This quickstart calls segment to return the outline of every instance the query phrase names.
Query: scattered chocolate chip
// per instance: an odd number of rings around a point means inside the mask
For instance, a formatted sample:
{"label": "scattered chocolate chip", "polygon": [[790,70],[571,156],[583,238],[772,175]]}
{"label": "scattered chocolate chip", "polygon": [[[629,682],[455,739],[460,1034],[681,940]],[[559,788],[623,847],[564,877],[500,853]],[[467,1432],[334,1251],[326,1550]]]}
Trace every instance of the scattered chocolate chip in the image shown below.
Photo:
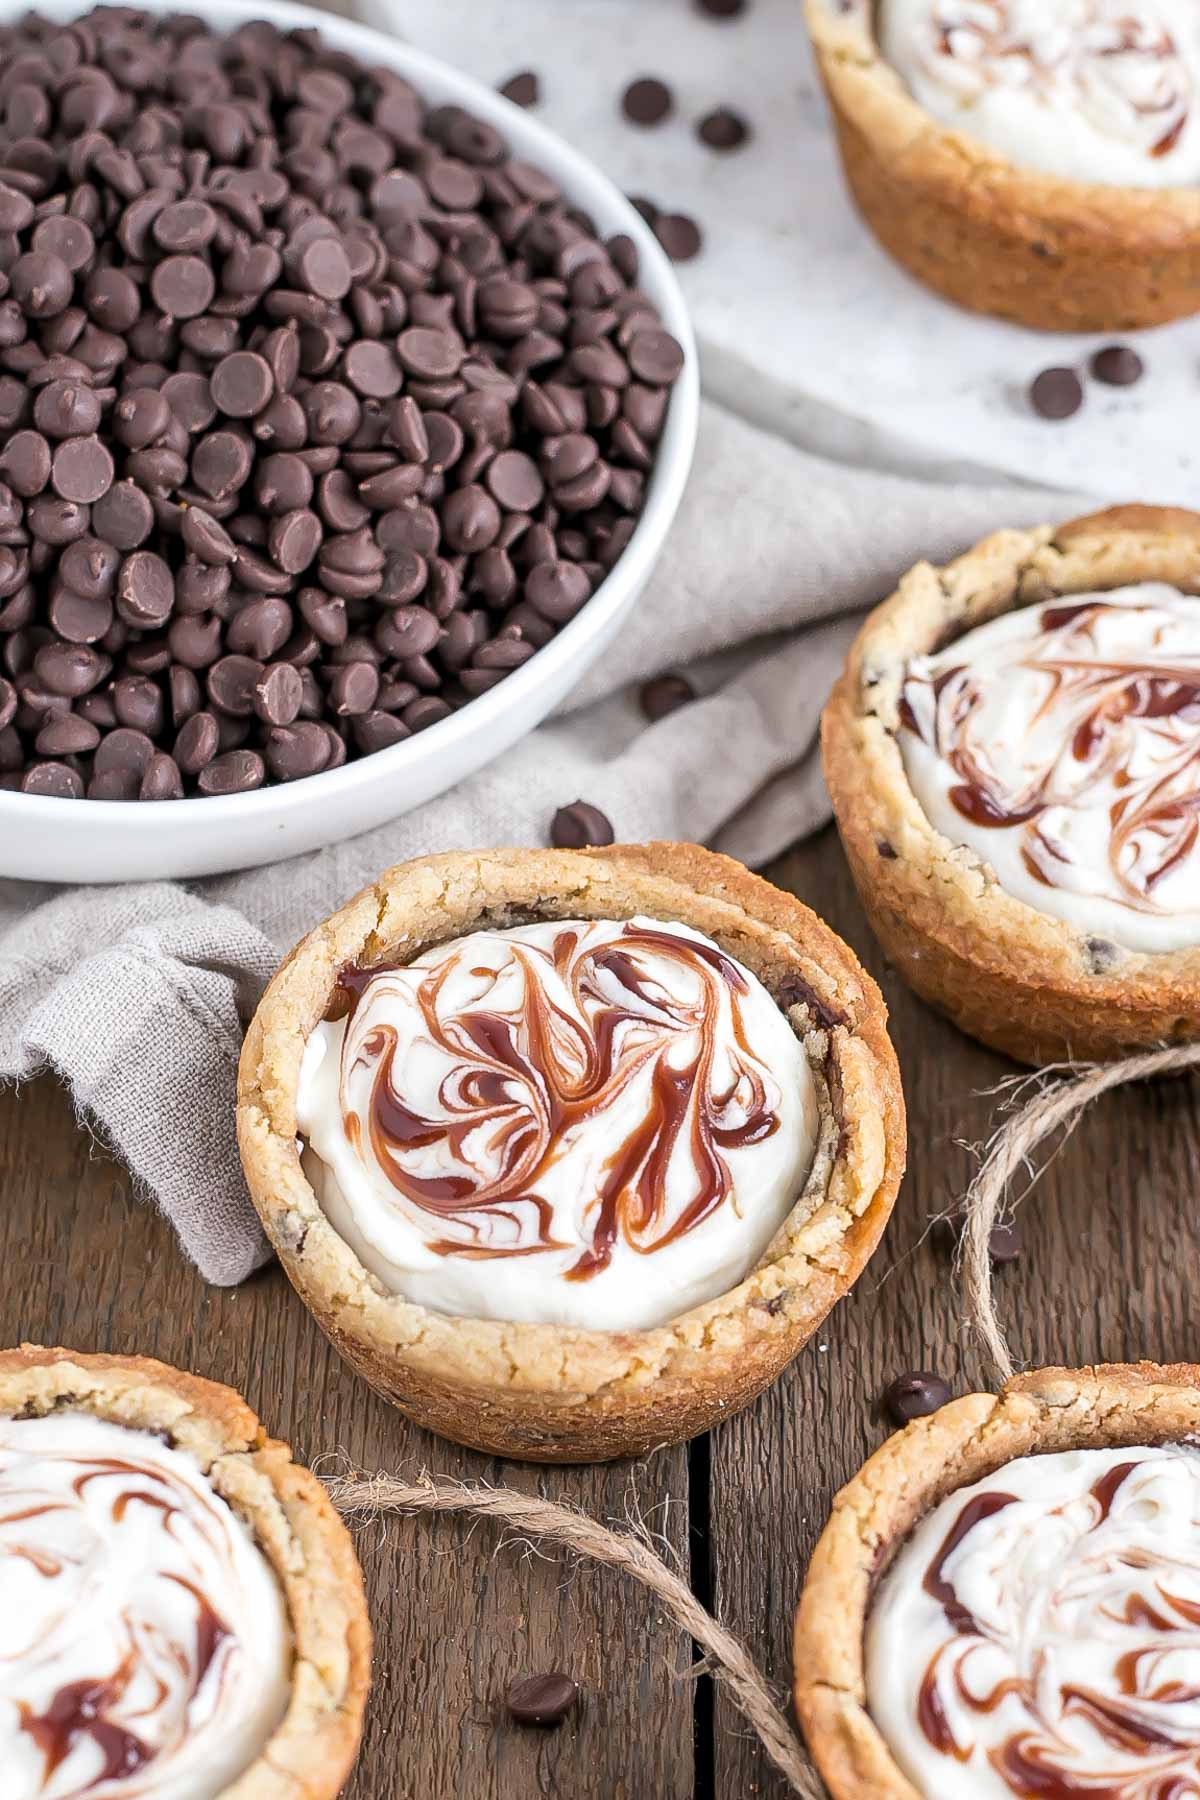
{"label": "scattered chocolate chip", "polygon": [[523,1725],[547,1728],[559,1725],[577,1703],[580,1685],[562,1672],[549,1672],[524,1678],[510,1687],[506,1699],[507,1710],[514,1721]]}
{"label": "scattered chocolate chip", "polygon": [[[684,355],[640,287],[636,244],[622,233],[606,240],[545,172],[512,155],[495,129],[458,108],[427,107],[407,85],[303,34],[259,24],[222,39],[192,14],[167,17],[120,7],[57,26],[32,13],[1,27],[0,163],[0,777],[33,793],[123,801],[238,792],[328,769],[429,728],[524,664],[584,605],[631,539]],[[647,123],[671,110],[670,90],[647,77],[629,90],[630,116]],[[571,841],[612,841],[607,821],[580,802]],[[699,247],[694,225],[670,214],[660,224],[680,255]],[[536,103],[538,79],[526,71],[505,85],[518,104]]]}
{"label": "scattered chocolate chip", "polygon": [[1019,1228],[1015,1222],[1009,1221],[996,1225],[989,1234],[988,1243],[988,1252],[990,1260],[997,1265],[1004,1265],[1018,1260],[1023,1250],[1023,1239]]}
{"label": "scattered chocolate chip", "polygon": [[578,848],[612,844],[615,840],[613,826],[605,814],[596,807],[581,800],[559,808],[551,822],[550,843],[554,848]]}
{"label": "scattered chocolate chip", "polygon": [[[998,1266],[1016,1261],[1023,1251],[1023,1239],[1018,1225],[1013,1220],[996,1225],[989,1234],[988,1249],[990,1260]],[[934,1221],[933,1234],[935,1240],[949,1255],[957,1252],[965,1227],[965,1216],[960,1212],[943,1215]]]}
{"label": "scattered chocolate chip", "polygon": [[878,855],[884,860],[897,860],[899,854],[889,840],[879,839],[876,846]]}
{"label": "scattered chocolate chip", "polygon": [[902,1426],[914,1420],[934,1413],[951,1399],[951,1390],[947,1382],[937,1374],[925,1371],[909,1371],[895,1378],[884,1391],[881,1400],[883,1408],[897,1425]]}
{"label": "scattered chocolate chip", "polygon": [[1084,397],[1082,384],[1075,370],[1065,367],[1051,367],[1039,373],[1030,386],[1029,397],[1034,410],[1042,417],[1049,420],[1063,420],[1080,411]]}
{"label": "scattered chocolate chip", "polygon": [[1102,348],[1093,355],[1090,364],[1091,373],[1098,380],[1107,385],[1121,387],[1133,385],[1143,377],[1145,366],[1142,358],[1132,347],[1124,345],[1113,345]]}
{"label": "scattered chocolate chip", "polygon": [[623,113],[630,122],[642,127],[657,125],[667,118],[673,110],[673,96],[669,87],[662,81],[653,77],[643,77],[633,81],[624,91],[621,102]]}
{"label": "scattered chocolate chip", "polygon": [[658,240],[671,260],[678,262],[691,260],[700,252],[703,242],[701,230],[697,223],[687,215],[660,213],[650,222]]}
{"label": "scattered chocolate chip", "polygon": [[657,722],[694,700],[696,696],[695,689],[686,677],[676,674],[667,674],[645,682],[640,691],[640,702],[644,716],[651,722]]}
{"label": "scattered chocolate chip", "polygon": [[694,0],[695,10],[712,19],[725,20],[741,16],[747,9],[750,0]]}
{"label": "scattered chocolate chip", "polygon": [[720,152],[728,152],[743,146],[750,134],[750,128],[742,116],[728,107],[720,107],[702,117],[697,124],[697,135],[706,146]]}
{"label": "scattered chocolate chip", "polygon": [[541,98],[540,80],[536,73],[528,70],[516,73],[500,87],[500,93],[506,98],[520,107],[527,108],[537,105]]}

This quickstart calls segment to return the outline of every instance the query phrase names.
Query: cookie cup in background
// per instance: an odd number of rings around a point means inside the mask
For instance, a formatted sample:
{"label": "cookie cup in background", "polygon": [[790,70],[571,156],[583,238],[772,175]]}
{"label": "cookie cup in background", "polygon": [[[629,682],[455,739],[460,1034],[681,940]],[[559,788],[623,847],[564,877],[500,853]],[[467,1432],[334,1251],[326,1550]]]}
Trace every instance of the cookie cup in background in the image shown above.
{"label": "cookie cup in background", "polygon": [[[846,946],[804,906],[731,861],[690,845],[661,844],[576,851],[504,850],[435,856],[392,869],[294,949],[268,989],[247,1034],[239,1078],[238,1134],[250,1193],[291,1280],[331,1340],[361,1375],[412,1419],[443,1436],[490,1452],[541,1461],[592,1461],[639,1453],[695,1435],[750,1401],[778,1375],[861,1272],[890,1214],[904,1164],[904,1105],[881,997]],[[307,1040],[336,1005],[342,973],[407,964],[425,950],[477,933],[557,920],[631,920],[639,917],[692,926],[756,976],[795,1032],[811,1067],[820,1110],[819,1136],[809,1177],[759,1263],[733,1290],[650,1330],[605,1330],[451,1315],[397,1296],[369,1271],[326,1217],[301,1161],[296,1098]]]}
{"label": "cookie cup in background", "polygon": [[[317,1477],[293,1462],[288,1446],[267,1437],[258,1418],[235,1391],[147,1358],[74,1352],[25,1345],[0,1352],[0,1418],[18,1421],[79,1414],[153,1437],[194,1459],[208,1486],[239,1516],[278,1583],[290,1636],[290,1696],[283,1716],[255,1759],[218,1795],[218,1800],[336,1800],[357,1755],[370,1680],[371,1637],[362,1578],[350,1537]],[[169,1514],[152,1493],[131,1492],[128,1498]],[[169,1649],[151,1637],[145,1654],[152,1660]],[[93,1506],[88,1529],[95,1535],[101,1514]],[[94,1464],[101,1474],[113,1474],[120,1464]],[[10,1476],[19,1460],[15,1453],[5,1459]],[[124,1498],[114,1511],[123,1517]],[[103,1696],[94,1707],[113,1703]]]}
{"label": "cookie cup in background", "polygon": [[[998,1395],[976,1394],[956,1400],[890,1438],[838,1495],[808,1570],[794,1631],[794,1699],[809,1749],[834,1800],[922,1800],[918,1790],[901,1769],[870,1711],[864,1642],[868,1620],[881,1579],[921,1520],[950,1495],[995,1475],[1017,1459],[1080,1450],[1193,1445],[1200,1428],[1200,1368],[1144,1363],[1071,1370],[1050,1368],[1013,1377]],[[951,1775],[965,1790],[969,1778],[956,1760]]]}
{"label": "cookie cup in background", "polygon": [[1155,953],[1130,950],[1040,910],[1004,891],[987,861],[939,833],[912,791],[898,740],[902,691],[911,659],[944,649],[969,630],[1014,609],[1148,581],[1165,582],[1185,595],[1200,594],[1200,515],[1174,509],[1128,505],[1035,531],[1002,531],[943,569],[919,564],[866,620],[822,718],[824,768],[841,837],[868,920],[890,960],[914,990],[971,1036],[1026,1063],[1113,1058],[1132,1048],[1200,1038],[1200,946]]}
{"label": "cookie cup in background", "polygon": [[1151,326],[1200,311],[1200,189],[1120,187],[1064,178],[1016,165],[998,150],[937,120],[914,99],[878,47],[872,0],[805,0],[819,72],[828,95],[845,175],[858,209],[884,249],[919,281],[957,304],[1041,330],[1100,331]]}

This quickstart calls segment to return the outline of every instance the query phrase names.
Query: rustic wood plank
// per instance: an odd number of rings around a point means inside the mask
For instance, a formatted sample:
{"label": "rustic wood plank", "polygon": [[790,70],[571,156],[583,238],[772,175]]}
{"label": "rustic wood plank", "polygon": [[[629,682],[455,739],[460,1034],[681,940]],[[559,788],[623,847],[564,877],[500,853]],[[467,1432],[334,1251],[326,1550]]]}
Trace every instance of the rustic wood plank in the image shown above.
{"label": "rustic wood plank", "polygon": [[[689,1800],[692,1793],[692,1693],[671,1671],[687,1662],[691,1650],[647,1596],[608,1572],[500,1548],[494,1532],[449,1521],[397,1521],[359,1534],[377,1637],[376,1678],[364,1751],[346,1800],[515,1800],[550,1794],[586,1800]],[[633,1509],[650,1518],[678,1552],[687,1556],[687,1464],[684,1450],[602,1470],[531,1470],[462,1451],[410,1426],[340,1363],[276,1268],[233,1292],[206,1288],[182,1257],[165,1222],[132,1195],[122,1168],[90,1145],[57,1085],[45,1080],[0,1096],[0,1342],[37,1341],[151,1354],[232,1384],[244,1392],[269,1426],[309,1461],[339,1451],[360,1467],[433,1471],[512,1484],[576,1503],[598,1517],[624,1518]],[[563,1667],[585,1683],[585,1701],[576,1718],[556,1733],[523,1732],[506,1723],[501,1699],[509,1682],[523,1672]]]}
{"label": "rustic wood plank", "polygon": [[[887,1380],[909,1366],[938,1368],[962,1393],[980,1385],[980,1365],[962,1335],[946,1257],[927,1236],[928,1222],[960,1197],[973,1165],[961,1142],[984,1138],[999,1102],[983,1092],[1014,1071],[1012,1064],[976,1046],[926,1009],[885,966],[863,919],[833,830],[784,858],[771,875],[813,905],[851,942],[883,986],[907,1094],[910,1126],[909,1170],[888,1235],[861,1282],[771,1393],[712,1436],[709,1548],[719,1615],[740,1634],[783,1693],[789,1684],[791,1621],[808,1556],[827,1515],[830,1499],[886,1434],[874,1401]],[[1200,1165],[1196,1083],[1185,1078],[1110,1095],[1063,1149],[1022,1216],[1025,1255],[1000,1275],[1003,1314],[1015,1355],[1032,1363],[1196,1357],[1200,1352],[1190,1301],[1195,1285],[1194,1197]],[[788,1791],[719,1693],[715,1703],[714,1791],[720,1800],[781,1800]]]}

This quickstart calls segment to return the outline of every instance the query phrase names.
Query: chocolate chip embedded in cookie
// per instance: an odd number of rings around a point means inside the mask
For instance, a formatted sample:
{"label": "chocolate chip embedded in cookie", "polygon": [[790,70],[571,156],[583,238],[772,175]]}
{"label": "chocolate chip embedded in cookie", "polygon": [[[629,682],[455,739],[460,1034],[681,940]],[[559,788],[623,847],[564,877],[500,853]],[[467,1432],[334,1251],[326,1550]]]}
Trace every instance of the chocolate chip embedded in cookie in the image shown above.
{"label": "chocolate chip embedded in cookie", "polygon": [[903,1160],[903,1104],[879,995],[846,948],[804,908],[730,862],[688,845],[483,853],[436,857],[394,869],[296,949],[269,989],[247,1036],[239,1084],[239,1135],[251,1193],[297,1289],[350,1362],[397,1405],[433,1430],[494,1451],[544,1460],[600,1460],[692,1435],[753,1396],[781,1370],[860,1271],[887,1220]]}

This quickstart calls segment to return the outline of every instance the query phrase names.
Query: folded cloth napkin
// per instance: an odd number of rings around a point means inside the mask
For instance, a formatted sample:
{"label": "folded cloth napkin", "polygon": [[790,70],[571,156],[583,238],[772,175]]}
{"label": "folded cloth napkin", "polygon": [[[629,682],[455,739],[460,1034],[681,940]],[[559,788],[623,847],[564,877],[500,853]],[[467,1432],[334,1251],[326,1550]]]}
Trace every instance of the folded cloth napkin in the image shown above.
{"label": "folded cloth napkin", "polygon": [[[73,890],[0,880],[0,1076],[24,1078],[50,1066],[66,1080],[80,1113],[125,1159],[138,1185],[163,1208],[204,1278],[221,1285],[242,1281],[269,1253],[241,1180],[233,1127],[235,1071],[243,1023],[284,949],[387,866],[432,851],[504,844],[542,844],[555,808],[582,796],[608,814],[621,841],[663,838],[707,842],[757,866],[823,823],[829,814],[814,743],[820,711],[863,608],[883,597],[914,560],[951,556],[993,528],[1064,517],[1081,502],[1032,490],[929,484],[823,461],[710,405],[704,409],[695,471],[658,569],[625,632],[557,716],[488,768],[425,807],[356,840],[265,869],[183,885],[164,883]],[[641,714],[637,686],[649,676],[685,667],[696,685],[698,700],[652,725]]]}

